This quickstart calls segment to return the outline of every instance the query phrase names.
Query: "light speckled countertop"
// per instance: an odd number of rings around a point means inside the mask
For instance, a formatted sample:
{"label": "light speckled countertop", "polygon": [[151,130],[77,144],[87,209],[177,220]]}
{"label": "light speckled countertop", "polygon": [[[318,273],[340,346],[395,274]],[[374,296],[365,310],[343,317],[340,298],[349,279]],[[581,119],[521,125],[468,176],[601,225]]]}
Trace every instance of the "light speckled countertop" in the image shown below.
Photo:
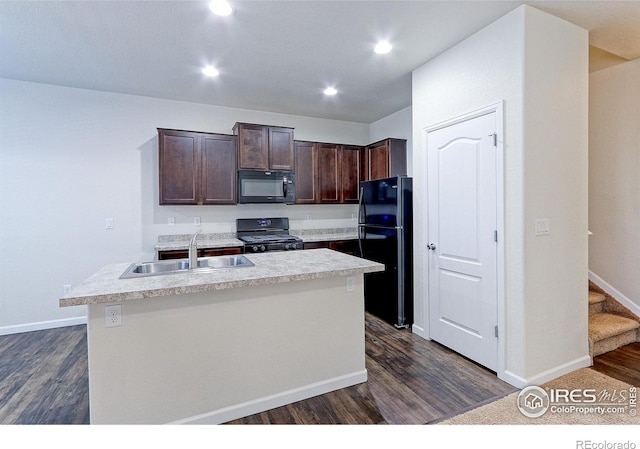
{"label": "light speckled countertop", "polygon": [[315,250],[272,252],[245,255],[256,265],[251,267],[216,269],[204,272],[192,272],[125,279],[119,279],[120,275],[129,267],[130,263],[108,265],[103,268],[73,289],[71,293],[58,301],[61,307],[123,301],[242,287],[308,280],[338,276],[350,276],[369,272],[384,271],[384,265],[327,249],[313,249]]}
{"label": "light speckled countertop", "polygon": [[294,230],[289,231],[291,234],[299,237],[305,242],[335,241],[342,240],[353,240],[358,239],[357,228],[328,228],[326,229]]}
{"label": "light speckled countertop", "polygon": [[[340,240],[353,240],[358,238],[356,228],[328,228],[324,229],[290,230],[290,234],[301,238],[303,242],[335,241]],[[234,247],[242,247],[243,243],[235,237],[235,233],[214,233],[210,234],[202,234],[197,237],[197,245],[199,249]],[[189,241],[192,235],[160,235],[158,241],[154,248],[157,251],[162,251],[183,250],[188,249]]]}
{"label": "light speckled countertop", "polygon": [[[237,247],[243,247],[243,242],[235,238],[226,238],[208,237],[206,238],[197,238],[197,247],[201,249]],[[189,248],[189,238],[181,240],[176,240],[158,241],[154,248],[157,251],[185,250]]]}

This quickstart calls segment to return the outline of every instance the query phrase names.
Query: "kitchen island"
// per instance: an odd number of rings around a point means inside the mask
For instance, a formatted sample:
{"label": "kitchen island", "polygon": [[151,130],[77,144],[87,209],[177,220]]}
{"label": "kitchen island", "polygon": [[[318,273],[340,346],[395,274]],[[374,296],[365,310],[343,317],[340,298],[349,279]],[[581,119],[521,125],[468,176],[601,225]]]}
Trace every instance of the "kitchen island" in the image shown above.
{"label": "kitchen island", "polygon": [[[118,279],[130,264],[108,265],[59,300],[62,307],[88,305],[89,380],[91,424],[220,423],[366,381],[364,342],[364,273],[384,270],[383,265],[326,249],[245,255],[255,266],[126,279]],[[105,307],[121,305],[121,325],[108,328]]]}

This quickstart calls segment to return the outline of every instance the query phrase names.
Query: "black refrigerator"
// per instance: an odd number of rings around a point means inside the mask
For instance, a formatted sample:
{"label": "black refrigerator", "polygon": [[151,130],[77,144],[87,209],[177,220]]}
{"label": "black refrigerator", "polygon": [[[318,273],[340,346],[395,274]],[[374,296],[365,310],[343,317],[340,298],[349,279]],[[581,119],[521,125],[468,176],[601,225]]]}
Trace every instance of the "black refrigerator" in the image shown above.
{"label": "black refrigerator", "polygon": [[408,328],[413,322],[413,261],[412,178],[405,176],[398,176],[389,178],[361,182],[358,216],[358,234],[361,257],[385,264],[385,272],[365,273],[364,278],[365,310],[399,328]]}

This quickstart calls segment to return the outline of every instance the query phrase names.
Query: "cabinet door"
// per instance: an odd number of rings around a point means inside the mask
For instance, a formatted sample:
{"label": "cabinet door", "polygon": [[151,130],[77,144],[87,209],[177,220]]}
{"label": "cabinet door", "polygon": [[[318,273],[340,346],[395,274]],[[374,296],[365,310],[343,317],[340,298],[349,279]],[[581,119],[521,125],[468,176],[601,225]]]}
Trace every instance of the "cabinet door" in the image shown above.
{"label": "cabinet door", "polygon": [[293,129],[287,128],[269,127],[268,129],[269,169],[281,171],[292,171],[294,167],[293,136]]}
{"label": "cabinet door", "polygon": [[326,241],[322,241],[320,242],[307,242],[303,243],[303,249],[307,250],[308,249],[328,248],[330,244]]}
{"label": "cabinet door", "polygon": [[363,151],[361,165],[362,169],[361,180],[378,179],[407,174],[407,166],[406,143],[405,139],[390,138],[370,145]]}
{"label": "cabinet door", "polygon": [[360,170],[360,148],[356,147],[346,146],[342,148],[341,155],[341,203],[357,203],[359,194]]}
{"label": "cabinet door", "polygon": [[190,205],[197,204],[199,179],[197,171],[200,148],[200,142],[198,133],[169,130],[159,130],[159,205]]}
{"label": "cabinet door", "polygon": [[388,138],[389,156],[389,176],[406,175],[407,173],[407,147],[405,139]]}
{"label": "cabinet door", "polygon": [[226,135],[207,135],[202,136],[202,178],[201,182],[202,190],[200,201],[201,204],[236,204],[237,169],[236,168],[236,136]]}
{"label": "cabinet door", "polygon": [[[242,254],[242,247],[225,247],[223,248],[209,248],[199,249],[197,252],[199,257],[208,257],[224,255]],[[158,260],[183,259],[188,258],[188,250],[166,250],[162,251],[158,251]]]}
{"label": "cabinet door", "polygon": [[303,249],[329,248],[330,249],[359,257],[360,255],[358,239],[352,240],[323,241],[315,242],[305,242],[303,245]]}
{"label": "cabinet door", "polygon": [[238,137],[238,152],[239,156],[238,165],[240,169],[260,169],[265,170],[269,169],[268,146],[268,129],[266,126],[240,123],[234,129]]}
{"label": "cabinet door", "polygon": [[368,149],[369,148],[365,147],[360,150],[360,181],[369,181],[369,166]]}
{"label": "cabinet door", "polygon": [[318,144],[318,164],[319,202],[324,203],[339,203],[340,201],[340,146],[331,144]]}
{"label": "cabinet door", "polygon": [[213,248],[198,250],[199,257],[210,257],[226,255],[233,255],[242,253],[242,247],[226,247],[224,248]]}
{"label": "cabinet door", "polygon": [[317,175],[318,171],[317,146],[311,142],[304,142],[300,141],[295,143],[295,174],[296,178],[295,189],[296,198],[294,203],[299,204],[312,204],[318,202],[318,188]]}
{"label": "cabinet door", "polygon": [[368,174],[367,178],[371,180],[380,179],[389,177],[389,147],[386,141],[367,147],[368,165]]}

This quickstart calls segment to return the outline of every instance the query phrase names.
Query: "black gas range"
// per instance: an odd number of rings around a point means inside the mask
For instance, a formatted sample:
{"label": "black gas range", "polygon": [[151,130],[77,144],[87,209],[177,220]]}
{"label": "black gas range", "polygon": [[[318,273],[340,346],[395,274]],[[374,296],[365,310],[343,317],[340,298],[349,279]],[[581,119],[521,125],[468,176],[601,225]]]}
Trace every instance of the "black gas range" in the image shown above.
{"label": "black gas range", "polygon": [[300,238],[289,234],[289,219],[285,217],[278,218],[262,218],[240,219],[236,219],[237,229],[237,238],[244,243],[244,253],[255,252],[275,251],[303,249],[303,244]]}

